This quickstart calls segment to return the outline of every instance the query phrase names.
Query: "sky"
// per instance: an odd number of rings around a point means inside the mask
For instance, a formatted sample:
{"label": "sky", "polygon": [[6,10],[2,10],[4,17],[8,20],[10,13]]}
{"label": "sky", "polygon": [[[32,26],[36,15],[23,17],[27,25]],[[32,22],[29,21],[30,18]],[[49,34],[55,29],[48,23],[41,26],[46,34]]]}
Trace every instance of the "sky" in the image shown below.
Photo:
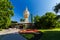
{"label": "sky", "polygon": [[[12,20],[15,21],[20,22],[20,19],[25,17],[23,17],[24,11],[26,8],[27,6],[30,13],[31,14],[33,14],[33,16],[37,15],[41,16],[45,14],[47,12],[54,12],[53,9],[56,4],[60,3],[60,0],[10,0],[13,6],[14,6],[14,11],[13,9],[14,13],[14,17],[13,15]],[[59,12],[58,15],[60,15]]]}

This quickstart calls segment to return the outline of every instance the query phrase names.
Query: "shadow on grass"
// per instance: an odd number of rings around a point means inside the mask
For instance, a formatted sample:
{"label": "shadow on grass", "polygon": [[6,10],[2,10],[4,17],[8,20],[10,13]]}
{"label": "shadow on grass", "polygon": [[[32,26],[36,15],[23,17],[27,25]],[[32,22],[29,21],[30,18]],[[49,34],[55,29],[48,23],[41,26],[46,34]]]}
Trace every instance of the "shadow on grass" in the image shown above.
{"label": "shadow on grass", "polygon": [[24,37],[28,40],[60,40],[60,31],[48,31],[44,32],[40,34],[23,34]]}
{"label": "shadow on grass", "polygon": [[28,40],[39,40],[43,34],[41,31],[40,33],[36,34],[38,33],[32,34],[22,34],[22,36],[23,36]]}
{"label": "shadow on grass", "polygon": [[34,34],[34,35],[35,36],[30,39],[28,40],[38,40],[42,37],[43,33],[42,32],[38,34]]}
{"label": "shadow on grass", "polygon": [[60,31],[46,31],[48,32],[44,32],[43,35],[40,40],[60,40]]}

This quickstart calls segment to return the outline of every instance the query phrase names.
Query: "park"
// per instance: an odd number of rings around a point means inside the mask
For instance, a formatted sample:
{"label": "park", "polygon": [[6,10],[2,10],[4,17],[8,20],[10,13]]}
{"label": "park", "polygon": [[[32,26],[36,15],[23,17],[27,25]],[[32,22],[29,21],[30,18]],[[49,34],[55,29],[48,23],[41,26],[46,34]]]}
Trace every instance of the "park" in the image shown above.
{"label": "park", "polygon": [[[32,0],[34,1],[30,0],[26,1],[28,0],[14,0],[16,1],[12,0],[0,0],[0,40],[60,40],[60,4],[57,0],[58,3],[56,5],[56,2],[54,1],[48,2],[50,3],[46,2],[50,0],[46,0],[45,2],[38,0]],[[54,4],[53,2],[54,2],[55,2]]]}

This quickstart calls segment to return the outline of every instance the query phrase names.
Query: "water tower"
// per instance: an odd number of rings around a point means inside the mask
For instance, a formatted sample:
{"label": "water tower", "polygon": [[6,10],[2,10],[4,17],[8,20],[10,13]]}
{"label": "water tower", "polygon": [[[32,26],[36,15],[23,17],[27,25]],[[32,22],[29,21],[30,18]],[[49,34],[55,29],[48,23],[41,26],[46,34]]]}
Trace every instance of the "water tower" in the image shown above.
{"label": "water tower", "polygon": [[25,21],[23,22],[28,23],[29,23],[29,16],[30,14],[27,7],[26,6],[26,10],[24,12],[24,17]]}

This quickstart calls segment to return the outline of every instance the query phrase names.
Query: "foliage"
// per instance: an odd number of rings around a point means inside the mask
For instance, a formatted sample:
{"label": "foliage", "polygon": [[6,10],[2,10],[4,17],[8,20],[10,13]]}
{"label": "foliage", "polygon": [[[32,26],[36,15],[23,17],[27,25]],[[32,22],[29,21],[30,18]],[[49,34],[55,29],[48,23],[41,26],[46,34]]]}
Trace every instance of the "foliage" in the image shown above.
{"label": "foliage", "polygon": [[58,13],[60,9],[60,3],[56,5],[54,9],[55,12]]}
{"label": "foliage", "polygon": [[[56,5],[54,9],[54,10],[57,14],[60,10],[60,3]],[[60,15],[57,15],[56,19],[58,19],[57,25],[55,26],[60,27]]]}
{"label": "foliage", "polygon": [[24,22],[26,20],[24,19],[20,19],[21,22]]}
{"label": "foliage", "polygon": [[[60,3],[56,5],[54,9],[54,10],[56,13],[60,12]],[[57,15],[57,18],[60,19],[60,15]]]}
{"label": "foliage", "polygon": [[51,12],[47,12],[46,14],[42,16],[40,20],[40,24],[41,28],[54,28],[56,25],[57,20],[56,18],[55,20],[56,16],[55,14]]}
{"label": "foliage", "polygon": [[13,7],[10,1],[8,0],[0,0],[0,28],[8,28],[8,27],[11,23],[11,18],[14,14],[13,11]]}
{"label": "foliage", "polygon": [[58,22],[57,15],[51,12],[47,12],[46,14],[40,17],[41,16],[35,16],[35,21],[34,19],[35,25],[36,26],[33,28],[42,29],[54,28],[59,25],[58,24],[60,24],[60,23],[58,23]]}
{"label": "foliage", "polygon": [[39,17],[38,15],[34,17],[35,21],[34,19],[35,22],[39,22],[40,16]]}
{"label": "foliage", "polygon": [[11,23],[17,23],[17,21],[11,21]]}
{"label": "foliage", "polygon": [[39,29],[40,27],[40,22],[39,24],[40,20],[40,15],[39,17],[38,15],[34,17],[34,20],[35,24],[34,28]]}
{"label": "foliage", "polygon": [[60,21],[58,21],[56,27],[56,28],[60,28]]}

